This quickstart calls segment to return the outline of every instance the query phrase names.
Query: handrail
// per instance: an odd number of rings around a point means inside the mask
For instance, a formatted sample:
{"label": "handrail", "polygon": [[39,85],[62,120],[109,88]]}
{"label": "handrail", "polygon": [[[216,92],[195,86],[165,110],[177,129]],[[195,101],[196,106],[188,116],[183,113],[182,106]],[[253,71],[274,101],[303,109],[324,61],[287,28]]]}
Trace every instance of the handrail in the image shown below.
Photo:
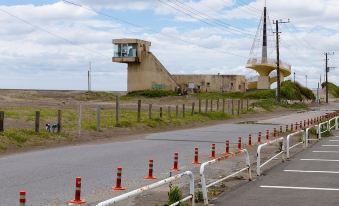
{"label": "handrail", "polygon": [[317,136],[317,139],[310,139],[309,136],[309,130],[312,128],[316,128],[317,133],[318,131],[318,126],[320,125],[314,125],[314,126],[306,128],[305,133],[305,145],[306,149],[308,146],[308,142],[311,141],[317,141],[319,140]]}
{"label": "handrail", "polygon": [[186,201],[190,199],[192,199],[192,206],[196,205],[195,204],[194,199],[195,201],[194,184],[194,177],[192,172],[190,171],[186,171],[184,172],[176,175],[160,181],[154,183],[140,188],[121,195],[105,201],[99,203],[95,206],[107,206],[112,205],[121,201],[135,196],[145,192],[169,183],[181,178],[185,176],[189,176],[190,180],[190,195],[177,202],[169,206],[174,206],[180,204],[180,202]]}
{"label": "handrail", "polygon": [[[256,171],[258,176],[260,176],[261,172],[261,168],[278,156],[282,154],[284,154],[285,146],[285,139],[284,137],[280,137],[280,138],[275,139],[267,142],[258,146],[257,151],[257,169]],[[276,142],[283,140],[282,151],[272,157],[268,160],[262,164],[261,163],[261,155],[260,153],[262,148],[265,146],[272,144]],[[282,155],[282,160],[284,160],[284,155]]]}
{"label": "handrail", "polygon": [[206,205],[208,205],[208,197],[207,188],[208,188],[219,183],[236,175],[246,170],[248,171],[249,180],[251,181],[252,177],[251,172],[251,167],[249,155],[248,150],[244,149],[243,149],[238,152],[239,153],[245,153],[245,155],[246,167],[235,172],[223,178],[216,180],[218,181],[213,182],[208,185],[206,185],[206,181],[204,172],[206,166],[216,163],[222,160],[227,159],[229,155],[224,155],[218,158],[202,163],[200,167],[200,173],[202,189],[203,197],[205,206]]}
{"label": "handrail", "polygon": [[[325,133],[327,130],[328,132],[328,127],[329,123],[330,122],[327,121],[319,123],[318,130],[319,139],[321,139],[321,134]],[[326,125],[327,127],[327,129],[324,131],[323,132],[321,131],[322,125]]]}
{"label": "handrail", "polygon": [[[338,119],[337,118],[339,117],[335,117],[329,120],[328,121],[328,129],[330,130],[334,128],[336,131],[337,125],[337,121]],[[334,125],[332,127],[331,125],[331,121],[334,121]]]}
{"label": "handrail", "polygon": [[305,131],[303,130],[299,130],[299,131],[289,134],[286,139],[286,158],[289,159],[290,157],[290,149],[291,149],[303,143],[303,141],[299,142],[296,144],[290,147],[289,142],[290,144],[290,139],[291,137],[301,133],[304,134]]}

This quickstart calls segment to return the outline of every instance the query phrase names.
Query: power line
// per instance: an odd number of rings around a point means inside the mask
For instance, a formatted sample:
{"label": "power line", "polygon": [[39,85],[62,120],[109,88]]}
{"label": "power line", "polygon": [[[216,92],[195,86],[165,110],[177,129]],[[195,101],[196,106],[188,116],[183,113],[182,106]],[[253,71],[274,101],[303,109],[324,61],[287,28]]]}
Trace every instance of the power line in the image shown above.
{"label": "power line", "polygon": [[106,55],[96,51],[90,49],[86,47],[80,45],[62,36],[48,30],[40,26],[34,24],[13,14],[5,10],[1,9],[0,8],[0,12],[2,12],[28,25],[29,25],[34,28],[38,29],[47,33],[50,35],[60,39],[70,44],[84,48],[86,50],[91,53],[94,53],[100,56],[106,56]]}
{"label": "power line", "polygon": [[[117,21],[125,23],[134,27],[142,28],[153,32],[157,32],[156,31],[150,28],[144,28],[144,27],[134,23],[132,23],[126,20],[122,20],[121,18],[115,17],[111,15],[96,10],[91,7],[82,5],[73,1],[65,0],[63,0],[64,2],[74,6],[80,7],[93,12],[99,15],[103,16],[107,18],[116,20]],[[218,50],[207,47],[200,45],[194,43],[180,38],[177,36],[175,36],[168,34],[161,33],[161,35],[166,36],[173,39],[176,39],[182,42],[187,44],[196,46],[197,47],[209,50],[216,52],[243,58],[247,58],[247,57],[237,54],[230,52],[229,52],[222,50]]]}
{"label": "power line", "polygon": [[[235,34],[239,35],[239,33],[242,34],[249,36],[254,36],[250,34],[242,31],[240,29],[234,28],[234,26],[233,25],[231,29],[230,25],[223,22],[207,15],[191,7],[187,6],[183,3],[179,1],[174,2],[170,0],[166,2],[161,0],[157,0],[160,2],[174,9],[175,10],[180,12],[190,17],[206,24],[213,27],[218,27],[230,33],[233,32],[234,35]],[[215,20],[213,21],[209,20],[211,19]],[[236,32],[238,33],[234,33],[234,32]]]}
{"label": "power line", "polygon": [[[249,32],[247,31],[243,28],[237,27],[213,17],[210,15],[194,8],[188,5],[183,2],[178,0],[174,0],[185,7],[186,7],[186,11],[188,11],[198,15],[199,16],[203,17],[203,18],[208,20],[211,19],[215,22],[214,23],[221,26],[234,31],[245,34],[245,35],[254,36]],[[169,0],[170,1],[173,3],[174,3],[173,0]],[[216,12],[214,11],[213,11],[210,9],[212,12]],[[179,6],[178,3],[177,5]],[[191,11],[192,10],[194,11]]]}

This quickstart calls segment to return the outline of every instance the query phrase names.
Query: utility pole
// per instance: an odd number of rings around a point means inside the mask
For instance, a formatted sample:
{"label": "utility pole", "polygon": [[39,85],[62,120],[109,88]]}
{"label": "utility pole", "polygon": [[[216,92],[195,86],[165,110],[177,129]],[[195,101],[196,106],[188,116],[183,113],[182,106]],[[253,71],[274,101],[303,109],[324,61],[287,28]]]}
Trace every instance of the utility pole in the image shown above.
{"label": "utility pole", "polygon": [[91,61],[89,62],[88,77],[88,91],[91,91]]}
{"label": "utility pole", "polygon": [[289,18],[288,21],[279,20],[273,21],[273,25],[274,23],[276,26],[276,42],[277,64],[277,96],[276,98],[279,103],[280,101],[280,83],[281,85],[280,78],[280,57],[279,40],[279,34],[282,32],[279,32],[279,24],[288,23],[290,22]]}
{"label": "utility pole", "polygon": [[[326,103],[328,103],[328,73],[330,69],[330,68],[328,65],[328,60],[329,60],[328,56],[330,55],[334,55],[334,52],[325,52],[325,58],[326,56],[325,61],[326,61],[325,66],[325,80],[326,84],[325,82],[326,86],[325,84],[326,88],[325,88],[326,90]],[[335,68],[333,67],[331,67],[331,68]]]}
{"label": "utility pole", "polygon": [[296,75],[294,71],[294,84],[295,82],[295,75]]}
{"label": "utility pole", "polygon": [[307,87],[307,83],[308,77],[309,76],[305,75],[306,81],[306,89]]}

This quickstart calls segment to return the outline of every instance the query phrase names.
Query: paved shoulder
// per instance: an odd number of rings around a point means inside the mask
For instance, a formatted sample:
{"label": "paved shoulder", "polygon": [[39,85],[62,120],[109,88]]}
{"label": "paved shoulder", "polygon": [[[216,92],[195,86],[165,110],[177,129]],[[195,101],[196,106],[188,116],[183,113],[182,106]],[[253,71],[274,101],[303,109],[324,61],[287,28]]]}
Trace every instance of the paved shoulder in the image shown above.
{"label": "paved shoulder", "polygon": [[240,206],[251,205],[255,206],[272,205],[276,206],[283,205],[303,205],[312,206],[327,205],[332,206],[339,204],[339,132],[333,137],[324,139],[308,150],[301,153],[289,161],[278,166],[267,172],[267,174],[250,183],[241,186],[233,191],[227,193],[214,203],[216,205],[235,205]]}

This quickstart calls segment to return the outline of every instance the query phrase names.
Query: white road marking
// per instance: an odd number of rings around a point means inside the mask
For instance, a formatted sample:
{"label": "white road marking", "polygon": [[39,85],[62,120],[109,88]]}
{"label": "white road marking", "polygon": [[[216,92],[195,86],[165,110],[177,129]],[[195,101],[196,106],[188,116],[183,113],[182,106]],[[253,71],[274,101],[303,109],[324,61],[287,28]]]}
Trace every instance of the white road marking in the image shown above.
{"label": "white road marking", "polygon": [[339,191],[339,188],[323,188],[307,187],[297,187],[281,186],[270,186],[262,185],[259,187],[264,188],[269,188],[284,189],[288,189],[303,190],[317,190],[332,191]]}
{"label": "white road marking", "polygon": [[339,145],[321,145],[324,147],[339,147]]}
{"label": "white road marking", "polygon": [[327,159],[299,159],[302,161],[324,161],[327,162],[325,161],[330,162],[339,162],[339,160]]}
{"label": "white road marking", "polygon": [[339,153],[339,151],[313,151],[311,152],[318,153]]}
{"label": "white road marking", "polygon": [[339,174],[339,171],[317,171],[301,170],[284,170],[285,172],[289,172],[304,173],[320,173],[335,174]]}

